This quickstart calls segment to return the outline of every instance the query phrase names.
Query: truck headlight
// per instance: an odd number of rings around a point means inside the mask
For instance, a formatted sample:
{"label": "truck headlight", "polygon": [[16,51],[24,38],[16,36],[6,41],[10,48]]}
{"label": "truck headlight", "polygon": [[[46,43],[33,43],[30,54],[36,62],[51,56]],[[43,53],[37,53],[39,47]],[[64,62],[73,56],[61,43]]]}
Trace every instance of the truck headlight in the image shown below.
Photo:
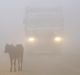
{"label": "truck headlight", "polygon": [[27,40],[27,41],[32,43],[35,42],[35,38],[33,37],[29,37]]}
{"label": "truck headlight", "polygon": [[58,42],[59,43],[63,41],[63,38],[58,36],[56,37],[54,37],[54,42]]}

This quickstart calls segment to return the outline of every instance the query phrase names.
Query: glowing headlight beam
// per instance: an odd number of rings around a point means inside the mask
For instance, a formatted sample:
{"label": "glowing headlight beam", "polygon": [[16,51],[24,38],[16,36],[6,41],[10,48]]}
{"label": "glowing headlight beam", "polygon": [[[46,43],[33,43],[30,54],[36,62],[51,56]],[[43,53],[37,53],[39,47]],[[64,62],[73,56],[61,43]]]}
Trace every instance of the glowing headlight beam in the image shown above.
{"label": "glowing headlight beam", "polygon": [[35,38],[33,37],[29,37],[28,40],[28,42],[34,42],[35,40]]}
{"label": "glowing headlight beam", "polygon": [[55,37],[54,40],[56,42],[62,42],[62,38],[60,37]]}

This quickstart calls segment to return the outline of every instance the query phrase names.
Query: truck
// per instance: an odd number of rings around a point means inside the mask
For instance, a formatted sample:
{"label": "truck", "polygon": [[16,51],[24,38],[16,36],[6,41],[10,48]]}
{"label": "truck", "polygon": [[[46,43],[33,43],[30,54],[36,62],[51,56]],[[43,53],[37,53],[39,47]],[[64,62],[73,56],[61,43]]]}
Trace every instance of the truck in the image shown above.
{"label": "truck", "polygon": [[27,54],[32,55],[47,55],[45,54],[50,55],[54,55],[61,54],[62,50],[63,50],[64,40],[64,20],[63,13],[63,9],[59,7],[49,8],[44,7],[40,8],[32,8],[28,7],[26,10],[26,14],[24,24],[25,22],[25,44],[27,52]]}

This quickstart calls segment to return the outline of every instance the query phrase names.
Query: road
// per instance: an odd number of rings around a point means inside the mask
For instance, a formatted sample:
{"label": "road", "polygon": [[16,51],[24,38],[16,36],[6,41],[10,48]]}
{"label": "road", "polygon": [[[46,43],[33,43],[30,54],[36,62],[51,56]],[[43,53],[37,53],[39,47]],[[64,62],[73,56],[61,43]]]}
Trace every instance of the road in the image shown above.
{"label": "road", "polygon": [[[9,71],[9,67],[8,65],[7,70],[0,71],[0,75],[80,75],[80,67],[79,63],[80,61],[78,60],[79,61],[75,60],[77,61],[73,60],[70,60],[71,59],[73,58],[69,58],[69,60],[67,60],[65,60],[69,57],[64,57],[61,55],[57,56],[51,55],[34,55],[32,56],[28,56],[25,58],[24,59],[23,68],[23,72],[19,72],[15,73],[14,72],[10,73]],[[72,57],[75,59],[77,58]]]}

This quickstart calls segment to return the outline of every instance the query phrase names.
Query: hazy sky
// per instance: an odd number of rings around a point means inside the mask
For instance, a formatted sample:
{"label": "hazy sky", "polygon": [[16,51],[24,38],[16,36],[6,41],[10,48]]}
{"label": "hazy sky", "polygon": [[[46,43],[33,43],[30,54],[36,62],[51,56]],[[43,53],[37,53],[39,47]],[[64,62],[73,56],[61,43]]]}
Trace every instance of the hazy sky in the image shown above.
{"label": "hazy sky", "polygon": [[[72,58],[74,59],[75,62],[75,59],[78,60],[76,61],[80,60],[80,51],[79,52],[80,48],[80,0],[62,0],[62,2],[59,0],[0,0],[0,67],[3,63],[6,64],[5,62],[7,61],[8,63],[8,59],[5,58],[7,57],[4,53],[4,45],[7,43],[18,43],[23,42],[25,35],[25,29],[24,31],[25,27],[24,29],[25,25],[24,26],[23,22],[25,15],[26,7],[56,7],[58,5],[62,4],[64,13],[63,16],[64,14],[64,35],[65,33],[64,37],[66,42],[65,44],[65,48],[64,51],[67,55],[67,56],[72,53],[72,54],[74,53],[76,57],[77,58],[71,57],[70,61]],[[74,64],[75,67],[75,63],[72,61]],[[78,54],[79,56],[77,56]],[[79,64],[80,66],[80,63]]]}
{"label": "hazy sky", "polygon": [[1,46],[6,43],[11,42],[13,43],[22,42],[25,32],[24,27],[25,27],[23,23],[24,18],[26,9],[26,7],[52,7],[60,5],[60,2],[62,1],[58,0],[53,0],[55,1],[51,0],[11,0],[13,1],[9,0],[0,0],[0,42]]}
{"label": "hazy sky", "polygon": [[[12,43],[22,42],[23,39],[25,34],[24,26],[23,22],[25,14],[25,11],[27,10],[25,10],[27,6],[32,7],[53,7],[57,5],[60,5],[60,0],[0,0],[0,48],[2,49],[4,44],[8,42],[14,42]],[[68,39],[69,43],[71,40],[75,40],[73,41],[76,46],[74,47],[77,47],[77,43],[80,43],[80,41],[78,40],[80,36],[79,34],[80,30],[79,31],[80,25],[79,26],[80,22],[79,20],[80,16],[80,4],[79,6],[80,2],[79,0],[63,0],[63,3],[62,3],[64,7],[64,23],[65,29],[63,30],[67,31],[64,33],[66,33],[65,35],[66,39],[68,37],[67,41]],[[57,3],[56,5],[57,1],[59,1],[58,4]]]}
{"label": "hazy sky", "polygon": [[[75,53],[76,51],[76,53],[80,53],[79,51],[80,49],[79,44],[80,46],[80,39],[79,41],[80,37],[80,20],[79,22],[80,14],[80,1],[78,0],[64,0],[64,19],[65,33],[66,33],[65,38],[67,36],[68,37],[67,42],[68,40],[68,46],[72,46],[70,47],[73,48],[72,50],[69,49],[67,50]],[[74,48],[75,52],[73,51]],[[66,44],[66,46],[67,46],[67,45]]]}

